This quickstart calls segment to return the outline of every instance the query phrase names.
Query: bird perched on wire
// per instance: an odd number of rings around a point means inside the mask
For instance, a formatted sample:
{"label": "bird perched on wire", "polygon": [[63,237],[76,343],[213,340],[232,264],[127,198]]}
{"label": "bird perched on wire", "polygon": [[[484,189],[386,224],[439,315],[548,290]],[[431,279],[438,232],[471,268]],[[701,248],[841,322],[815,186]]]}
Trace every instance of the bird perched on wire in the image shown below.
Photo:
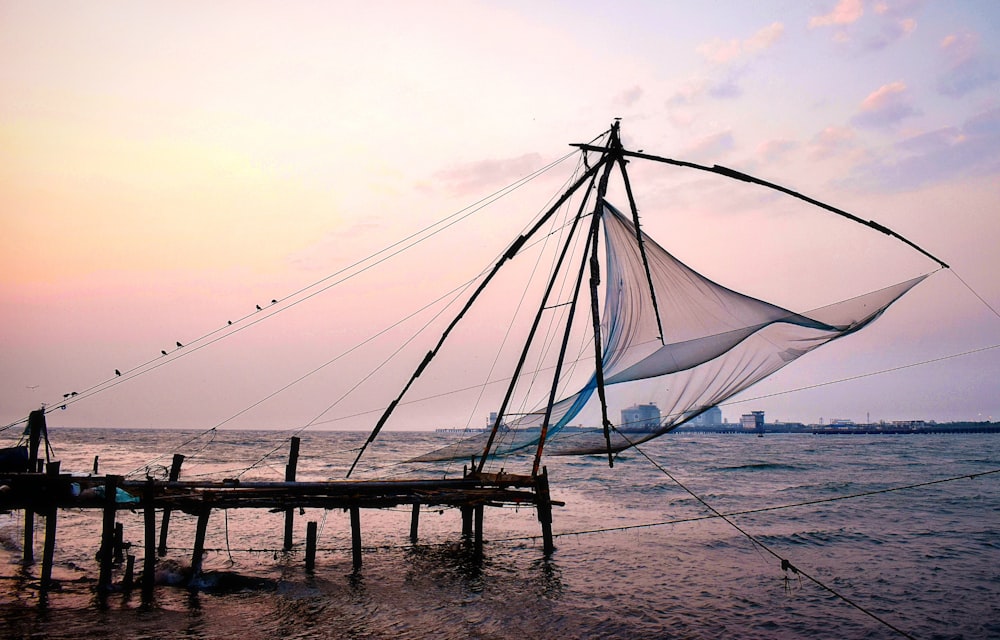
{"label": "bird perched on wire", "polygon": [[161,350],[161,355],[162,355],[166,356],[167,354],[168,353],[164,350]]}
{"label": "bird perched on wire", "polygon": [[115,372],[116,376],[120,376],[122,375],[120,371],[121,370],[115,369]]}
{"label": "bird perched on wire", "polygon": [[181,342],[177,341],[176,343],[176,347],[179,348],[183,347],[183,344]]}
{"label": "bird perched on wire", "polygon": [[256,306],[256,310],[258,311],[262,310],[262,308],[259,304],[257,305]]}

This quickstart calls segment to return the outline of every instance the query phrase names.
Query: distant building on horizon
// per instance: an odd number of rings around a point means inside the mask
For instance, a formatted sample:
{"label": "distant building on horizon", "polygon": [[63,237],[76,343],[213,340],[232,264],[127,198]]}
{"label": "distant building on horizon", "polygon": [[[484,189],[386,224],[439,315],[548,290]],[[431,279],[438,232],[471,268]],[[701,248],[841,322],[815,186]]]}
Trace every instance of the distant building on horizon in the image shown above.
{"label": "distant building on horizon", "polygon": [[722,412],[720,408],[716,406],[713,406],[694,418],[690,420],[687,424],[691,426],[703,426],[701,427],[718,426],[723,424]]}
{"label": "distant building on horizon", "polygon": [[741,416],[741,427],[745,430],[752,431],[763,432],[765,421],[765,411],[753,411],[752,412]]}
{"label": "distant building on horizon", "polygon": [[661,414],[659,409],[655,403],[634,405],[621,411],[621,422],[620,429],[624,431],[628,431],[651,432],[657,430],[661,425]]}

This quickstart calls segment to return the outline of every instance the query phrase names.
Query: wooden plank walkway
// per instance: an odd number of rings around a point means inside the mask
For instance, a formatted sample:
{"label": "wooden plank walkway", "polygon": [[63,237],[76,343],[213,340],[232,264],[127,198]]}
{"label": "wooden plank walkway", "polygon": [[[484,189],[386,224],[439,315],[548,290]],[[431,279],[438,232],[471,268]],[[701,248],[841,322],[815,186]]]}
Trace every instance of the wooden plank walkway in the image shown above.
{"label": "wooden plank walkway", "polygon": [[[99,562],[98,592],[105,595],[112,590],[112,562],[116,555],[121,560],[121,525],[116,523],[116,512],[126,508],[144,513],[142,597],[151,599],[157,558],[165,554],[170,512],[181,511],[198,517],[191,561],[191,581],[200,576],[205,538],[211,512],[216,509],[261,509],[285,511],[285,548],[290,550],[293,513],[300,508],[345,509],[351,514],[353,567],[357,572],[362,566],[361,509],[386,509],[411,504],[410,541],[417,542],[420,508],[453,506],[462,512],[462,537],[470,541],[477,556],[482,555],[484,507],[535,507],[541,527],[545,555],[552,554],[551,506],[563,504],[550,499],[547,474],[529,475],[465,472],[461,479],[356,480],[313,482],[298,482],[293,479],[275,482],[229,480],[213,481],[185,481],[177,479],[183,456],[175,456],[169,480],[127,480],[119,476],[76,476],[59,472],[59,462],[51,462],[39,472],[0,472],[0,510],[24,510],[24,564],[34,563],[34,514],[44,516],[46,525],[40,584],[43,596],[50,586],[59,509],[98,510],[103,516],[101,543],[97,555]],[[310,522],[306,545],[306,570],[313,571],[316,547],[315,523]],[[293,438],[287,478],[293,478],[298,442]],[[132,558],[122,584],[132,584]],[[157,511],[162,515],[158,548],[156,531]],[[41,469],[44,464],[32,459],[28,468]]]}

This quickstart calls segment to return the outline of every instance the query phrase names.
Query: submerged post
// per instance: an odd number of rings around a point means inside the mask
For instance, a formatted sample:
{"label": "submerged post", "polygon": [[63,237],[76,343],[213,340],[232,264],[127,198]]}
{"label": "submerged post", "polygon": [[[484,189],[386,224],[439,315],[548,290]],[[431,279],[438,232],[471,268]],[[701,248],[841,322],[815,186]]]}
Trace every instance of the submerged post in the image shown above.
{"label": "submerged post", "polygon": [[[57,527],[57,514],[58,510],[56,506],[52,505],[47,510],[45,516],[46,525],[43,552],[42,567],[40,583],[42,593],[46,592],[51,584],[51,579],[54,557],[55,542]],[[58,476],[60,466],[59,462],[51,462],[46,469],[49,476]]]}
{"label": "submerged post", "polygon": [[420,504],[415,502],[412,506],[410,529],[410,543],[416,543],[418,538],[418,529],[420,509]]}
{"label": "submerged post", "polygon": [[111,580],[115,527],[117,490],[121,477],[110,475],[106,477],[104,488],[105,496],[101,546],[99,552],[100,570],[97,588],[99,592],[103,594],[110,590]]}
{"label": "submerged post", "polygon": [[306,551],[305,556],[305,571],[310,574],[314,572],[315,566],[316,549],[317,543],[317,524],[314,520],[307,523]]}
{"label": "submerged post", "polygon": [[202,506],[198,518],[193,552],[191,564],[191,576],[190,580],[193,581],[199,577],[202,570],[205,540],[207,528],[211,507],[207,504]]}
{"label": "submerged post", "polygon": [[474,508],[475,519],[474,536],[474,552],[477,557],[482,555],[483,549],[483,533],[484,505],[482,504],[477,504]]}
{"label": "submerged post", "polygon": [[30,506],[26,506],[24,510],[23,554],[21,562],[25,565],[31,565],[34,561],[34,511]]}
{"label": "submerged post", "polygon": [[[160,557],[166,555],[167,547],[167,537],[171,511],[169,507],[164,507],[159,541],[158,554]],[[175,482],[179,479],[180,469],[185,457],[181,454],[174,454],[169,475],[169,482]]]}
{"label": "submerged post", "polygon": [[460,509],[462,517],[462,538],[467,541],[472,535],[472,521],[473,509],[469,506],[462,506]]}
{"label": "submerged post", "polygon": [[354,571],[360,570],[362,563],[361,534],[360,527],[360,508],[357,506],[350,506],[350,514],[352,534],[352,553],[353,567]]}
{"label": "submerged post", "polygon": [[543,544],[543,553],[547,556],[551,555],[555,549],[553,542],[551,523],[552,523],[552,508],[547,475],[547,467],[543,467],[541,473],[535,476],[536,504],[536,508],[537,516],[542,528]]}
{"label": "submerged post", "polygon": [[[285,477],[285,482],[294,482],[295,480],[300,443],[300,438],[292,436],[291,440],[289,458],[286,468]],[[289,551],[292,547],[294,512],[294,507],[285,508],[284,540],[283,547],[284,551]]]}
{"label": "submerged post", "polygon": [[142,579],[142,601],[147,602],[151,601],[155,579],[156,555],[155,532],[155,486],[153,478],[147,478],[143,493],[144,513],[144,557]]}

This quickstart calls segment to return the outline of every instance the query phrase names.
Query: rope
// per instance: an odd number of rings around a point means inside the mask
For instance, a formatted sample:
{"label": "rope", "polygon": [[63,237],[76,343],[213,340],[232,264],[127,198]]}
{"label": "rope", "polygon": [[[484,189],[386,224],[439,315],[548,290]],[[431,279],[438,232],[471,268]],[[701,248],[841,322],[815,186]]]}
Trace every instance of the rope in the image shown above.
{"label": "rope", "polygon": [[739,526],[727,516],[717,510],[673,476],[669,471],[659,464],[637,446],[633,445],[635,450],[679,487],[694,498],[713,514],[724,521],[761,549],[780,561],[782,570],[786,571],[791,570],[794,574],[802,576],[846,603],[872,618],[902,636],[913,640],[913,636],[909,634],[825,584],[796,566]]}

